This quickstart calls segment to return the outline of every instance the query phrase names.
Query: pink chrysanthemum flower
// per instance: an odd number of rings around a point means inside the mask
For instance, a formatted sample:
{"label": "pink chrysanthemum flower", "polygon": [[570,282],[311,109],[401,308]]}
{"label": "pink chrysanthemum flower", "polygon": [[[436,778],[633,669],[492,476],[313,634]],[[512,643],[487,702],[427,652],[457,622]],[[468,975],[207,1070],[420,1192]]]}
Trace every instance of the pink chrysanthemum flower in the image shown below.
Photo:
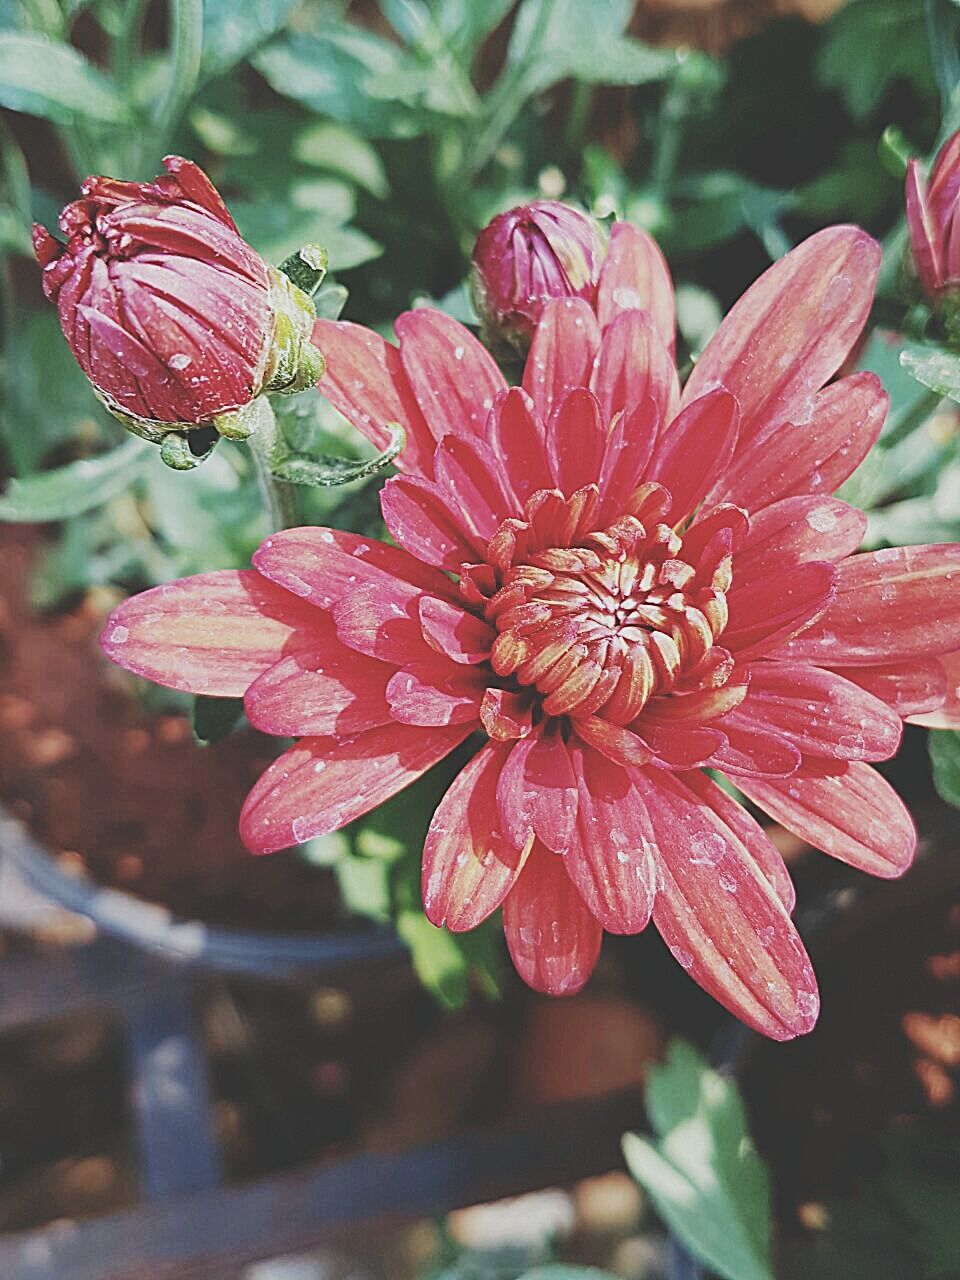
{"label": "pink chrysanthemum flower", "polygon": [[254,571],[211,573],[154,589],[121,605],[103,634],[107,654],[129,669],[178,689],[244,697],[251,722],[269,733],[301,737],[253,787],[240,821],[249,848],[263,853],[337,829],[397,792],[475,732],[487,738],[439,803],[423,852],[424,907],[434,924],[470,930],[502,904],[506,940],[519,973],[533,988],[557,994],[577,991],[595,966],[603,932],[635,933],[652,920],[690,976],[753,1028],[781,1040],[811,1029],[819,1009],[815,975],[790,917],[795,893],[780,856],[757,822],[702,770],[720,769],[767,812],[825,852],[882,877],[901,874],[912,858],[916,832],[902,802],[869,763],[895,754],[904,716],[934,712],[945,703],[946,673],[937,655],[960,648],[960,546],[923,546],[856,555],[866,518],[830,495],[865,456],[880,430],[887,398],[874,375],[859,372],[827,386],[865,323],[881,253],[859,229],[835,227],[810,238],[761,277],[728,315],[681,393],[672,357],[673,307],[667,272],[643,276],[651,246],[636,228],[621,226],[600,282],[596,313],[582,299],[551,302],[536,330],[521,388],[508,388],[494,361],[469,332],[438,311],[416,310],[398,319],[399,349],[357,325],[319,321],[314,338],[330,356],[322,391],[378,445],[388,421],[405,425],[404,474],[385,485],[381,506],[397,547],[331,529],[295,529],[270,537],[254,556]]}

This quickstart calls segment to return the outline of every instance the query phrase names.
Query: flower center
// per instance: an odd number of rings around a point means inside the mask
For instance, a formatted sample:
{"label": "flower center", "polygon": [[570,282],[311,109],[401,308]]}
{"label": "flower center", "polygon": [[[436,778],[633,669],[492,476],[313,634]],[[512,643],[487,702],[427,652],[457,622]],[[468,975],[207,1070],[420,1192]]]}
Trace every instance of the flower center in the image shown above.
{"label": "flower center", "polygon": [[489,544],[485,614],[499,632],[490,657],[495,673],[539,694],[545,715],[598,716],[623,726],[633,721],[653,695],[725,684],[733,667],[728,655],[714,645],[727,623],[726,593],[730,584],[729,538],[683,537],[659,519],[670,508],[670,495],[659,485],[648,485],[637,491],[627,513],[602,531],[588,531],[598,503],[592,486],[568,499],[556,492],[536,494],[528,501],[525,521],[506,521]]}

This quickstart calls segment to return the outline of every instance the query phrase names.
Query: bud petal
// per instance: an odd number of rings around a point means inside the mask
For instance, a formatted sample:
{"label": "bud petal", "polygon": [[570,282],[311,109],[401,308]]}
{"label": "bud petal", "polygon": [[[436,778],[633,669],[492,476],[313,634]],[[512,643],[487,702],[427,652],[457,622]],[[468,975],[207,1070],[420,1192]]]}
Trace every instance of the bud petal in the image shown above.
{"label": "bud petal", "polygon": [[561,202],[544,200],[518,207],[496,217],[478,236],[473,255],[472,285],[476,304],[489,340],[507,343],[524,353],[546,303],[554,298],[581,298],[595,306],[600,269],[606,252],[606,237],[600,225],[588,214]]}

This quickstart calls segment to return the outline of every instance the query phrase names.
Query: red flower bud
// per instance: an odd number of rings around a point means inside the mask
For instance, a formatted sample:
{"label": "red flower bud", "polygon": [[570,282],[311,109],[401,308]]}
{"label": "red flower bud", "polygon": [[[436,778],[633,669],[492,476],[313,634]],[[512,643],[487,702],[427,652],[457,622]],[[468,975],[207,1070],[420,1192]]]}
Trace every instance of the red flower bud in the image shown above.
{"label": "red flower bud", "polygon": [[943,145],[937,156],[928,181],[924,177],[917,159],[910,160],[906,181],[906,210],[914,263],[924,291],[934,305],[940,301],[944,293],[960,290],[960,130]]}
{"label": "red flower bud", "polygon": [[559,202],[546,200],[520,206],[494,218],[478,236],[473,255],[473,286],[476,305],[490,337],[501,336],[517,348],[524,350],[547,302],[558,297],[581,298],[594,306],[600,270],[606,251],[606,240],[600,225],[586,213]]}
{"label": "red flower bud", "polygon": [[154,438],[173,428],[203,425],[245,407],[264,389],[295,390],[310,384],[322,373],[322,357],[308,342],[314,314],[310,300],[263,260],[242,239],[218,192],[200,167],[178,156],[164,159],[167,174],[147,184],[91,176],[82,184],[82,198],[65,206],[58,223],[67,240],[64,246],[42,226],[34,226],[33,241],[46,295],[57,304],[62,331],[79,363],[103,402],[137,432]]}

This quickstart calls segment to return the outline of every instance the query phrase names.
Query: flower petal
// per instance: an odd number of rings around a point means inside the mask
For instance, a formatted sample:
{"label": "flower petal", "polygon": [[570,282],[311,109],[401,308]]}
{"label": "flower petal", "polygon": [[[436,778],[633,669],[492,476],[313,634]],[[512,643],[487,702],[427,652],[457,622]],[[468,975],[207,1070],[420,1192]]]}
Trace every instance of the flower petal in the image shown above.
{"label": "flower petal", "polygon": [[491,538],[505,518],[521,514],[519,505],[515,500],[499,460],[486,441],[471,437],[446,436],[437,448],[434,461],[438,488],[461,515],[463,526],[485,542]]}
{"label": "flower petal", "polygon": [[813,561],[836,562],[855,552],[860,544],[867,525],[867,518],[863,513],[839,500],[826,497],[801,496],[781,500],[751,516],[749,529],[735,556],[733,569],[735,581],[740,585],[756,578],[765,578],[790,570],[797,564]]}
{"label": "flower petal", "polygon": [[381,584],[365,584],[344,597],[334,606],[333,614],[339,639],[343,644],[360,653],[400,666],[416,662],[429,662],[436,659],[435,651],[424,641],[418,610],[423,594],[416,588],[398,579],[387,579]]}
{"label": "flower petal", "polygon": [[607,432],[601,426],[598,403],[594,395],[584,388],[575,388],[569,392],[556,409],[549,424],[546,437],[547,449],[556,485],[565,495],[571,495],[584,486],[597,483],[600,477],[606,445]]}
{"label": "flower petal", "polygon": [[607,436],[605,452],[599,480],[600,506],[597,515],[598,523],[613,523],[622,513],[630,497],[639,486],[644,476],[657,439],[659,424],[657,406],[651,397],[632,409],[617,416]]}
{"label": "flower petal", "polygon": [[811,628],[780,646],[775,656],[801,658],[824,665],[874,665],[945,654],[960,647],[960,544],[937,544],[891,548],[850,557],[838,569],[836,597],[821,618]]}
{"label": "flower petal", "polygon": [[757,449],[739,453],[709,495],[712,502],[733,502],[755,511],[783,498],[805,494],[824,495],[834,492],[859,466],[878,438],[890,401],[875,373],[860,372],[841,379],[816,394],[811,403],[796,413],[797,422],[787,421],[764,435]]}
{"label": "flower petal", "polygon": [[796,901],[796,892],[782,855],[767,834],[746,808],[703,773],[696,771],[684,776],[683,781],[704,805],[710,808],[733,833],[767,879],[788,914],[792,914]]}
{"label": "flower petal", "polygon": [[511,388],[495,405],[488,421],[487,438],[494,455],[501,460],[515,506],[515,514],[519,515],[524,502],[533,492],[553,487],[552,471],[547,461],[544,426],[534,411],[533,403],[525,392],[519,388]]}
{"label": "flower petal", "polygon": [[253,563],[259,572],[296,596],[301,596],[323,609],[329,609],[342,597],[366,584],[389,590],[394,580],[446,598],[456,598],[456,588],[442,572],[421,562],[402,549],[340,530],[314,527],[301,527],[280,531],[264,541],[253,556]]}
{"label": "flower petal", "polygon": [[825,610],[834,596],[837,571],[833,565],[819,562],[809,562],[796,567],[790,575],[781,573],[750,581],[742,587],[736,582],[727,597],[730,619],[722,638],[724,646],[742,660],[769,652],[783,638],[797,633]]}
{"label": "flower petal", "polygon": [[312,340],[325,356],[326,364],[324,375],[317,384],[319,390],[347,420],[379,449],[384,449],[389,441],[388,423],[400,423],[406,434],[406,443],[395,465],[412,474],[433,475],[433,456],[436,440],[421,412],[403,371],[399,350],[373,331],[352,323],[319,319],[313,327]]}
{"label": "flower petal", "polygon": [[881,258],[880,246],[868,235],[853,226],[836,226],[814,234],[767,270],[731,309],[697,363],[683,393],[685,404],[720,384],[736,395],[742,410],[738,453],[748,453],[763,433],[783,421],[796,420],[815,394],[839,368],[865,323],[872,302],[875,281]]}
{"label": "flower petal", "polygon": [[919,160],[913,157],[908,163],[905,182],[905,207],[913,259],[923,289],[929,295],[933,295],[943,282],[944,274],[935,228],[927,202],[926,185]]}
{"label": "flower petal", "polygon": [[444,654],[454,662],[469,664],[479,664],[489,657],[491,647],[497,633],[486,621],[452,603],[429,596],[422,596],[417,604],[424,638],[439,653]]}
{"label": "flower petal", "polygon": [[311,637],[310,645],[279,660],[250,685],[245,694],[245,706],[249,721],[263,732],[284,736],[349,735],[389,721],[392,716],[385,695],[387,683],[394,672],[393,666],[366,657],[344,646],[337,637],[330,614],[322,614],[323,624]]}
{"label": "flower petal", "polygon": [[[944,700],[939,709],[929,711],[924,714],[910,714],[910,722],[934,729],[960,729],[960,650],[951,654],[947,654],[936,660],[943,670],[946,687]],[[918,667],[922,664],[911,664]]]}
{"label": "flower petal", "polygon": [[264,772],[247,797],[240,818],[240,834],[245,845],[254,853],[269,853],[336,830],[380,804],[418,778],[468,736],[472,726],[459,724],[429,729],[411,725],[392,723],[370,729],[355,738],[306,737],[285,753]]}
{"label": "flower petal", "polygon": [[661,483],[673,496],[673,504],[663,520],[673,525],[690,514],[702,501],[718,473],[722,473],[733,453],[738,435],[739,409],[735,399],[722,386],[689,403],[665,430],[660,432],[644,479]]}
{"label": "flower petal", "polygon": [[446,792],[431,821],[423,849],[422,889],[425,913],[432,924],[458,932],[475,928],[501,905],[523,867],[530,845],[518,850],[500,833],[495,794],[500,773],[511,749],[509,744],[487,744],[465,765]]}
{"label": "flower petal", "polygon": [[656,242],[640,228],[628,222],[617,222],[611,229],[607,255],[600,273],[597,302],[597,310],[600,326],[605,329],[623,310],[641,309],[650,314],[663,344],[672,354],[675,346],[675,316],[673,286],[668,266]]}
{"label": "flower petal", "polygon": [[609,422],[621,411],[630,411],[648,398],[652,398],[657,407],[661,428],[670,423],[676,414],[679,402],[679,390],[675,365],[672,356],[662,340],[650,315],[640,311],[626,311],[613,320],[604,333],[601,348],[590,384],[600,403],[602,420]]}
{"label": "flower petal", "polygon": [[437,660],[432,662],[414,663],[393,674],[386,688],[386,696],[394,719],[407,724],[430,726],[479,721],[479,709],[486,687],[486,674],[475,669]]}
{"label": "flower petal", "polygon": [[532,989],[552,995],[571,995],[581,989],[595,968],[602,940],[601,926],[584,904],[566,871],[564,859],[536,843],[517,880],[504,903],[503,917],[504,931],[511,957],[519,975]]}
{"label": "flower petal", "polygon": [[389,479],[382,489],[380,498],[382,514],[388,529],[396,542],[420,561],[457,573],[462,564],[483,559],[484,543],[465,528],[460,512],[452,509],[434,482],[417,477],[402,476]]}
{"label": "flower petal", "polygon": [[486,419],[496,397],[507,385],[494,360],[468,329],[440,311],[425,307],[403,313],[395,322],[395,330],[399,339],[401,360],[410,386],[431,431],[438,440],[448,434],[483,435]]}
{"label": "flower petal", "polygon": [[660,878],[652,919],[676,959],[700,985],[750,1027],[774,1039],[785,1040],[810,1031],[815,1022],[819,1007],[815,976],[801,941],[776,892],[734,830],[678,776],[637,769],[634,775],[655,833]]}
{"label": "flower petal", "polygon": [[[905,718],[909,716],[918,723],[926,723],[927,713],[934,719],[943,707],[948,690],[944,659],[930,658],[878,666],[833,668],[835,673],[858,685],[888,705],[898,716]],[[960,683],[960,668],[956,678]]]}
{"label": "flower petal", "polygon": [[599,329],[592,309],[583,299],[563,298],[548,302],[536,327],[524,371],[523,388],[531,398],[539,416],[545,424],[572,388],[588,386],[595,357],[600,345]]}
{"label": "flower petal", "polygon": [[518,849],[524,847],[533,832],[548,849],[556,853],[564,853],[574,841],[578,798],[577,785],[566,746],[559,732],[544,732],[542,727],[515,743],[501,773],[497,793],[500,818],[505,833]]}
{"label": "flower petal", "polygon": [[844,764],[806,761],[799,772],[787,780],[738,780],[738,785],[750,799],[777,821],[816,848],[852,866],[879,877],[890,878],[901,875],[911,864],[916,846],[916,833],[911,816],[894,790],[871,765],[856,761]]}
{"label": "flower petal", "polygon": [[798,748],[769,726],[754,719],[740,715],[736,709],[723,718],[722,727],[726,742],[713,753],[707,763],[737,778],[741,776],[788,776],[794,773],[801,763],[801,754]]}
{"label": "flower petal", "polygon": [[127,599],[110,614],[99,643],[108,657],[120,666],[164,686],[188,692],[216,696],[242,696],[251,683],[290,649],[310,638],[314,629],[322,625],[323,614],[251,570],[212,572],[161,585]]}
{"label": "flower petal", "polygon": [[842,760],[881,760],[890,758],[899,747],[902,729],[901,718],[883,702],[857,685],[831,672],[798,662],[755,662],[750,668],[750,682],[746,698],[737,711],[739,721],[762,725],[791,742],[804,753]]}
{"label": "flower petal", "polygon": [[620,934],[638,933],[647,925],[651,914],[656,883],[656,868],[652,852],[652,835],[645,812],[628,772],[585,744],[573,740],[569,748],[579,793],[577,837],[565,857],[566,870],[591,912],[607,931]]}

